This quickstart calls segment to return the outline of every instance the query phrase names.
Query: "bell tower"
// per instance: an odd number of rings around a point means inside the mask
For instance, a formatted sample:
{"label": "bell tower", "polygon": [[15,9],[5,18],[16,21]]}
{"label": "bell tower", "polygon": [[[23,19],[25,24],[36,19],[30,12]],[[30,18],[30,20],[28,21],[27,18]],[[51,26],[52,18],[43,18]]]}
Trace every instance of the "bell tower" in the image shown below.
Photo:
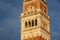
{"label": "bell tower", "polygon": [[21,19],[21,32],[20,30],[21,34],[21,40],[50,40],[50,17],[48,15],[48,10],[46,0],[24,0],[23,3],[23,12],[22,12],[20,17]]}

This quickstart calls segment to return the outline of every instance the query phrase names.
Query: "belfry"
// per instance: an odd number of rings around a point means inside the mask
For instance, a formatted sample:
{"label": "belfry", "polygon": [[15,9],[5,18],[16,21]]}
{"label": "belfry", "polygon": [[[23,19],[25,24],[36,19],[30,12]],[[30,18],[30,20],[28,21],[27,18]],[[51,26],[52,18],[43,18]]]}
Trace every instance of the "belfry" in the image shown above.
{"label": "belfry", "polygon": [[47,5],[46,0],[24,0],[23,3],[23,12],[22,12],[20,17],[21,19],[21,32],[20,30],[21,34],[21,40],[50,40],[50,17],[48,15],[48,9]]}

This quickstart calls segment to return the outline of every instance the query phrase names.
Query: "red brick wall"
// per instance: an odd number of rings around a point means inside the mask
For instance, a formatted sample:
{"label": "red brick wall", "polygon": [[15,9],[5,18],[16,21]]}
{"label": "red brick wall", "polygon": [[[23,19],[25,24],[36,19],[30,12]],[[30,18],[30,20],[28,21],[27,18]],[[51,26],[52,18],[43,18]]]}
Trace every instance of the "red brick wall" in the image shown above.
{"label": "red brick wall", "polygon": [[25,40],[47,40],[41,37],[42,36],[38,36],[36,37],[29,38],[27,39],[22,39]]}
{"label": "red brick wall", "polygon": [[43,9],[44,7],[44,12],[47,13],[47,9],[45,5],[42,3],[40,3],[40,8]]}
{"label": "red brick wall", "polygon": [[34,4],[34,9],[38,8],[37,7],[37,2],[30,2],[25,4],[24,5],[24,11],[28,11],[28,7],[30,4]]}
{"label": "red brick wall", "polygon": [[34,9],[40,8],[43,9],[44,7],[44,12],[47,13],[47,8],[43,3],[39,1],[36,1],[34,2],[25,3],[24,6],[24,11],[28,11],[28,7],[30,4],[34,4]]}

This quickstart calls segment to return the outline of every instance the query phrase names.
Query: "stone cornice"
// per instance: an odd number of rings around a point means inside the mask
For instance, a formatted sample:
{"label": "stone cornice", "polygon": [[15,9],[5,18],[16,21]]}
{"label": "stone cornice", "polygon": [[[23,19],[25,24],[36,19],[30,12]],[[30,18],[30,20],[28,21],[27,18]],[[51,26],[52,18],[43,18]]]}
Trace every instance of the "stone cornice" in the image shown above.
{"label": "stone cornice", "polygon": [[[33,27],[35,28],[24,29],[26,30],[21,30],[21,32],[31,31],[34,30],[38,29],[42,29],[44,31],[48,34],[50,35],[50,32],[49,32],[42,27]],[[36,30],[36,32],[37,32],[37,31]],[[33,32],[31,32],[31,33],[32,33]]]}
{"label": "stone cornice", "polygon": [[50,20],[49,16],[44,15],[47,13],[44,13],[44,14],[40,12],[35,12],[37,13],[32,13],[20,16],[22,17],[20,18],[23,18],[35,15],[40,14],[48,20],[50,21]]}

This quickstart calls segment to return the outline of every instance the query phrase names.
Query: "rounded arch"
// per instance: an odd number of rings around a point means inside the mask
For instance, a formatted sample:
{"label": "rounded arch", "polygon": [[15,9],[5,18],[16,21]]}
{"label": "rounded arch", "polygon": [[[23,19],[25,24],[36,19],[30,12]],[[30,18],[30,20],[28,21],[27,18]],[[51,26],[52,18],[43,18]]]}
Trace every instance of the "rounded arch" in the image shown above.
{"label": "rounded arch", "polygon": [[31,27],[31,23],[32,22],[28,21],[29,27]]}
{"label": "rounded arch", "polygon": [[32,20],[32,28],[34,25],[34,20]]}
{"label": "rounded arch", "polygon": [[27,20],[25,23],[25,27],[29,26],[28,25]]}
{"label": "rounded arch", "polygon": [[35,26],[37,26],[37,19],[35,19]]}

